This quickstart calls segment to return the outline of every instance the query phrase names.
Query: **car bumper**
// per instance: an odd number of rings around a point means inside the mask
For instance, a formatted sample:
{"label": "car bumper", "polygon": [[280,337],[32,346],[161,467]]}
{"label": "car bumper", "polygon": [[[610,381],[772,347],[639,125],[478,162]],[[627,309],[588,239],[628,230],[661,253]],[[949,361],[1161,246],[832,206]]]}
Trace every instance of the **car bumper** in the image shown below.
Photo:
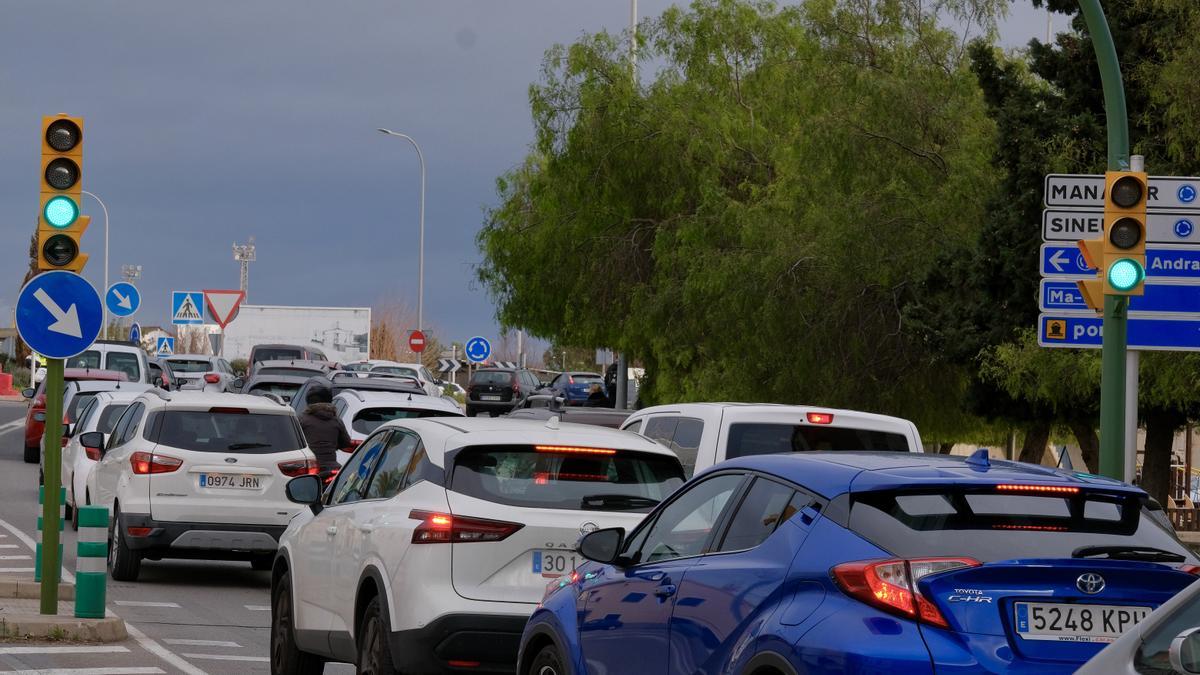
{"label": "car bumper", "polygon": [[[248,560],[258,556],[275,552],[278,547],[278,541],[287,526],[255,525],[239,525],[215,523],[168,522],[156,521],[144,514],[122,514],[122,525],[125,529],[125,540],[129,548],[149,557],[231,560]],[[140,536],[131,535],[128,528],[149,528],[149,532]]]}
{"label": "car bumper", "polygon": [[517,405],[518,401],[511,400],[507,401],[490,401],[468,400],[465,405],[470,408],[484,410],[499,410],[510,411]]}
{"label": "car bumper", "polygon": [[422,628],[393,632],[389,640],[394,662],[400,672],[424,675],[458,671],[491,674],[514,674],[521,637],[528,615],[502,615],[448,614],[434,620]]}

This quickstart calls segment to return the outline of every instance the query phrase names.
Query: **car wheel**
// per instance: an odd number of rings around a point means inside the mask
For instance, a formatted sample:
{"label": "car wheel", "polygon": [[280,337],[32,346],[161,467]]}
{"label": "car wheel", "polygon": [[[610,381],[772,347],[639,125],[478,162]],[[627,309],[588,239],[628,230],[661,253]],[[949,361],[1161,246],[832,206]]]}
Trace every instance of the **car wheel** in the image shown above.
{"label": "car wheel", "polygon": [[488,413],[491,418],[495,418],[501,416],[499,415],[503,414],[497,411],[489,411],[489,413]]}
{"label": "car wheel", "polygon": [[23,459],[25,463],[38,463],[40,459],[40,448],[37,446],[25,446]]}
{"label": "car wheel", "polygon": [[295,642],[290,581],[290,574],[285,572],[273,588],[272,617],[272,626],[270,640],[270,663],[272,675],[315,675],[323,672],[324,666],[323,662],[319,657],[299,650]]}
{"label": "car wheel", "polygon": [[529,667],[524,675],[566,675],[566,670],[556,648],[552,645],[548,645],[541,649],[531,662]]}
{"label": "car wheel", "polygon": [[466,417],[474,417],[478,414],[478,410],[472,407],[468,406],[466,408]]}
{"label": "car wheel", "polygon": [[141,555],[128,547],[125,538],[120,516],[119,507],[110,522],[108,566],[111,578],[116,581],[136,581],[140,571]]}
{"label": "car wheel", "polygon": [[272,569],[274,558],[274,554],[267,554],[253,556],[250,561],[252,569],[256,571],[268,571]]}
{"label": "car wheel", "polygon": [[368,604],[364,613],[358,638],[357,675],[393,675],[397,672],[393,663],[388,640],[390,629],[387,618],[383,613],[381,600],[376,595]]}

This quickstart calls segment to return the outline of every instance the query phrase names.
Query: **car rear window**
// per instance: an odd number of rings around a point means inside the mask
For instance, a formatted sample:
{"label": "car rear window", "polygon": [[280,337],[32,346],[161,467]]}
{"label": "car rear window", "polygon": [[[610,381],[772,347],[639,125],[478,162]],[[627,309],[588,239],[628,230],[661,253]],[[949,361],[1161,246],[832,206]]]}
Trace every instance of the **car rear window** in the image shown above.
{"label": "car rear window", "polygon": [[582,384],[588,385],[591,384],[604,384],[602,376],[591,374],[576,374],[569,377],[568,383],[577,385]]}
{"label": "car rear window", "polygon": [[180,373],[206,373],[213,369],[211,363],[206,360],[171,360],[166,362],[168,366],[173,372]]}
{"label": "car rear window", "polygon": [[128,408],[129,404],[110,404],[103,409],[97,422],[95,430],[105,434],[110,434],[114,429],[116,424],[120,418],[121,414]]}
{"label": "car rear window", "polygon": [[969,490],[957,489],[858,493],[852,496],[849,528],[896,556],[967,556],[985,562],[1023,558],[1069,558],[1081,547],[1112,546],[1149,547],[1185,556],[1190,563],[1196,559],[1159,520],[1150,515],[1144,502],[1135,495],[1118,495],[1086,491],[1070,494],[1024,494],[989,487]]}
{"label": "car rear window", "polygon": [[96,393],[79,393],[70,399],[66,413],[68,423],[73,424],[78,420],[79,413],[85,408],[86,404],[95,398]]}
{"label": "car rear window", "polygon": [[825,425],[807,425],[776,423],[738,423],[730,425],[726,455],[727,459],[750,456],[805,451],[909,451],[907,439],[903,434],[856,428]]}
{"label": "car rear window", "polygon": [[311,369],[280,367],[264,367],[255,371],[255,375],[270,376],[301,377],[305,378],[322,375],[322,371]]}
{"label": "car rear window", "polygon": [[504,371],[477,371],[470,379],[471,384],[498,385],[508,385],[512,383],[513,379],[513,373]]}
{"label": "car rear window", "polygon": [[281,398],[286,401],[290,401],[299,389],[300,384],[287,384],[266,382],[252,385],[246,393],[253,395],[273,394]]}
{"label": "car rear window", "polygon": [[137,354],[122,352],[109,352],[105,358],[106,363],[104,367],[108,370],[116,371],[125,373],[129,380],[135,382],[141,380],[140,363]]}
{"label": "car rear window", "polygon": [[224,412],[216,409],[207,411],[166,410],[158,423],[157,444],[190,451],[255,454],[267,454],[294,451],[304,447],[294,418],[289,415],[259,414],[248,412]]}
{"label": "car rear window", "polygon": [[301,350],[293,349],[258,349],[253,352],[253,358],[255,362],[260,362],[278,360],[294,360],[303,359],[304,355]]}
{"label": "car rear window", "polygon": [[391,420],[417,418],[454,416],[454,413],[443,410],[435,410],[389,406],[363,409],[355,413],[351,423],[352,429],[356,432],[364,434],[370,434],[383,424]]}
{"label": "car rear window", "polygon": [[632,451],[606,450],[603,454],[592,449],[538,448],[534,446],[489,446],[465,448],[457,454],[451,480],[451,490],[477,498],[506,505],[554,509],[647,512],[684,483],[683,469],[674,457]]}
{"label": "car rear window", "polygon": [[400,375],[410,377],[414,379],[418,379],[418,374],[416,370],[409,368],[399,367],[383,366],[370,369],[370,373],[382,374]]}

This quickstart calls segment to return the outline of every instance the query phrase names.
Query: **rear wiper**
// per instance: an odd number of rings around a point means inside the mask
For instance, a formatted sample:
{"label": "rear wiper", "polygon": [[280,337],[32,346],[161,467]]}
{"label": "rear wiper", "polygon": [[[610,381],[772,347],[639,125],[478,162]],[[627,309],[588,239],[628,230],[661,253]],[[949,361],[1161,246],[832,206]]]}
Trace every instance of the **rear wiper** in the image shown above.
{"label": "rear wiper", "polygon": [[1072,558],[1081,558],[1104,557],[1109,559],[1154,562],[1182,562],[1186,559],[1184,555],[1153,547],[1137,546],[1086,546],[1075,549],[1072,553]]}
{"label": "rear wiper", "polygon": [[271,447],[271,444],[252,442],[246,443],[235,443],[228,446],[226,450],[233,451],[260,448]]}
{"label": "rear wiper", "polygon": [[608,508],[619,509],[641,508],[652,507],[659,504],[660,500],[635,495],[604,494],[586,496],[581,499],[581,509],[594,509],[599,510]]}

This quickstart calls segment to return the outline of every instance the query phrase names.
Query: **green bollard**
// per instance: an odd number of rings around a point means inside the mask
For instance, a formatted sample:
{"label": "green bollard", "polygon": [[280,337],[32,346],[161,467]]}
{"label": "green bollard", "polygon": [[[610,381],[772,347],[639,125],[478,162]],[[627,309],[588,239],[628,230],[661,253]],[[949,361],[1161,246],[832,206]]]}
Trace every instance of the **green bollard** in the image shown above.
{"label": "green bollard", "polygon": [[[34,582],[40,582],[42,577],[42,540],[43,518],[40,514],[37,519],[37,536],[35,554],[34,577]],[[65,518],[62,510],[65,504],[66,487],[60,487],[60,508],[59,531],[61,532],[65,526]],[[39,486],[39,505],[44,504],[44,486]],[[59,547],[59,561],[63,561],[63,546],[60,542]],[[61,564],[58,568],[58,578],[61,582]]]}
{"label": "green bollard", "polygon": [[78,507],[79,521],[75,591],[75,618],[101,618],[105,617],[107,565],[108,509],[102,506],[84,506]]}

